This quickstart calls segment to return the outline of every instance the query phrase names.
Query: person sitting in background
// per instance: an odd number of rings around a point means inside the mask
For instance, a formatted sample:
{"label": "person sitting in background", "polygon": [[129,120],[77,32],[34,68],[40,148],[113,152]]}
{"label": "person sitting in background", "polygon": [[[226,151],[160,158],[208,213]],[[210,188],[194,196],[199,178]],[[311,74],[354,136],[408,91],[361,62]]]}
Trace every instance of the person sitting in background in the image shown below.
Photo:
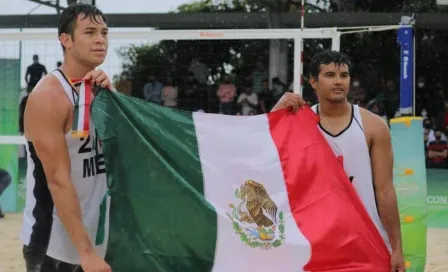
{"label": "person sitting in background", "polygon": [[179,94],[179,103],[180,108],[184,110],[193,112],[199,110],[200,108],[198,97],[197,93],[195,91],[193,82],[188,81],[181,90]]}
{"label": "person sitting in background", "polygon": [[[435,130],[433,129],[435,126],[432,119],[428,118],[427,118],[423,120],[423,127],[427,129],[428,129],[428,139],[427,143],[429,146],[429,143],[436,140],[435,134]],[[446,141],[447,141],[447,137],[443,133],[441,136],[441,140]]]}
{"label": "person sitting in background", "polygon": [[238,98],[237,104],[241,107],[241,114],[247,116],[252,112],[256,112],[259,103],[258,100],[258,96],[257,94],[253,92],[251,85],[247,82],[245,85],[244,91]]}
{"label": "person sitting in background", "polygon": [[[10,174],[5,170],[1,168],[0,169],[0,197],[6,189],[11,183],[11,181],[12,179]],[[0,219],[4,218],[5,216],[0,205]]]}
{"label": "person sitting in background", "polygon": [[272,79],[273,88],[273,97],[275,101],[278,101],[283,95],[287,90],[287,86],[281,81],[279,77],[276,77]]}
{"label": "person sitting in background", "polygon": [[429,142],[427,149],[428,150],[427,161],[427,166],[430,168],[447,168],[448,150],[448,145],[447,141],[442,139],[442,133],[441,129],[436,129],[435,128],[434,133],[435,140]]}
{"label": "person sitting in background", "polygon": [[233,113],[234,100],[236,95],[236,88],[234,84],[232,82],[229,76],[225,76],[223,81],[219,86],[218,90],[217,91],[217,95],[219,102],[219,112],[222,114],[228,115],[232,115]]}
{"label": "person sitting in background", "polygon": [[176,108],[178,104],[178,88],[173,85],[173,81],[170,77],[166,83],[162,90],[162,101],[164,106],[169,107]]}

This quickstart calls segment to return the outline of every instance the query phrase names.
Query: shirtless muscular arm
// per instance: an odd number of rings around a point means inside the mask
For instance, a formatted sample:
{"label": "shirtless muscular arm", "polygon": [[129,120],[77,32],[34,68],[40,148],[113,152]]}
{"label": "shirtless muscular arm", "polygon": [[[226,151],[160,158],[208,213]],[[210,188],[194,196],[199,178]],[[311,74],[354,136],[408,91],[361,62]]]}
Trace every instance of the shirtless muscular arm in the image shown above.
{"label": "shirtless muscular arm", "polygon": [[[79,200],[71,178],[70,160],[65,139],[65,130],[68,123],[71,104],[66,96],[57,80],[51,76],[46,76],[30,95],[28,101],[24,117],[26,137],[29,141],[33,142],[37,155],[42,163],[47,180],[49,189],[57,212],[68,234],[79,253],[82,260],[88,258],[90,263],[95,263],[92,267],[104,267],[104,263],[94,252],[93,246],[83,224],[82,219]],[[93,269],[88,271],[109,271],[111,270]]]}
{"label": "shirtless muscular arm", "polygon": [[405,271],[402,248],[402,244],[399,215],[396,193],[393,183],[393,153],[390,133],[389,128],[382,118],[370,112],[363,110],[363,118],[366,122],[366,127],[370,144],[370,152],[372,167],[373,182],[375,189],[375,194],[380,218],[387,232],[392,248],[391,271]]}

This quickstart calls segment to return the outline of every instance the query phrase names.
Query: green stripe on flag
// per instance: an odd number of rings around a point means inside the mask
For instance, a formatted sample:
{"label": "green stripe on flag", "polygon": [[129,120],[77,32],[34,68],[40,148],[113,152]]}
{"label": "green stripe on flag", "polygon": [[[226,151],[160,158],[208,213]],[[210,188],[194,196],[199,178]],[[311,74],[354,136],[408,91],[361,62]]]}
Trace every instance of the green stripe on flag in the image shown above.
{"label": "green stripe on flag", "polygon": [[[204,187],[196,137],[191,113],[176,111],[135,99],[130,100],[120,93],[101,91],[94,100],[92,107],[92,118],[103,146],[109,185],[111,193],[109,243],[106,259],[114,271],[127,271],[131,263],[135,271],[199,272],[212,270],[214,261],[217,232],[217,216],[215,210],[204,198]],[[129,156],[124,157],[110,156],[117,151],[121,154],[128,152]],[[173,113],[170,120],[164,120],[167,113]],[[178,134],[173,138],[173,130]]]}
{"label": "green stripe on flag", "polygon": [[100,206],[100,213],[98,225],[96,238],[95,245],[101,245],[103,244],[105,240],[106,229],[106,222],[107,202],[108,198],[110,195],[110,191],[108,190],[103,198],[103,199]]}

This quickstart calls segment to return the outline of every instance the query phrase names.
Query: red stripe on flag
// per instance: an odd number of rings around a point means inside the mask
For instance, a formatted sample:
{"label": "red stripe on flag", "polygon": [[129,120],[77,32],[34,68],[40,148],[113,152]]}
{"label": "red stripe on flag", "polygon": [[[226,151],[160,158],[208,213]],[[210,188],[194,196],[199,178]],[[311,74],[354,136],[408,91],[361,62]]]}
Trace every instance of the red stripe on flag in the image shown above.
{"label": "red stripe on flag", "polygon": [[284,114],[280,111],[269,114],[269,120],[272,136],[278,150],[281,161],[291,209],[295,220],[299,228],[311,244],[311,255],[309,263],[304,267],[304,271],[349,272],[355,272],[390,271],[390,255],[386,246],[339,162],[323,136],[317,127],[318,117],[309,107],[296,113]]}
{"label": "red stripe on flag", "polygon": [[90,80],[86,80],[85,83],[85,101],[84,118],[83,131],[89,131],[90,113],[91,98],[92,94],[92,89],[91,82]]}
{"label": "red stripe on flag", "polygon": [[72,78],[74,79],[70,79],[70,83],[73,85],[77,85],[77,84],[82,82],[83,80],[84,79]]}

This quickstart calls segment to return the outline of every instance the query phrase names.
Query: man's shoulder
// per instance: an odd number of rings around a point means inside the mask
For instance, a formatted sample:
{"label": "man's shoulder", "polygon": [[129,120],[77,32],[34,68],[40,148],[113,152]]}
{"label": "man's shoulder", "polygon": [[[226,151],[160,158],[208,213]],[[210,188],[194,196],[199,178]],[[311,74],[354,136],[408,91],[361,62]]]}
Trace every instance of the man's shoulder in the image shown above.
{"label": "man's shoulder", "polygon": [[[41,102],[49,100],[55,104],[60,104],[61,98],[66,96],[62,86],[57,78],[53,74],[48,74],[42,78],[30,94],[28,99],[28,103],[33,101],[37,101]],[[54,103],[55,98],[59,103]]]}

